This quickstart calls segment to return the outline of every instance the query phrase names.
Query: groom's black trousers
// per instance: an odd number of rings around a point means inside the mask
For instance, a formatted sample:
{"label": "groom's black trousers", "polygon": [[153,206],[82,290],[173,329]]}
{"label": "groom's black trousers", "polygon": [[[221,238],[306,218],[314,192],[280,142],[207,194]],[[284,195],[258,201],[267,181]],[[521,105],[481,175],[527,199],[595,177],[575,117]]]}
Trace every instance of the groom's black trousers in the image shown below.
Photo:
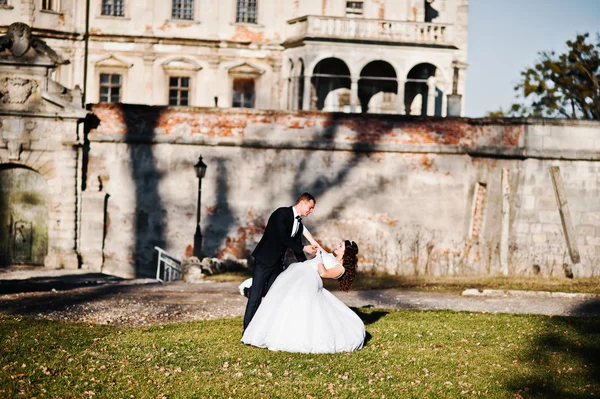
{"label": "groom's black trousers", "polygon": [[274,265],[267,265],[254,258],[254,265],[252,285],[250,289],[247,306],[245,311],[244,320],[244,330],[248,327],[261,302],[262,298],[267,292],[277,277],[283,270],[283,265],[281,261],[278,262]]}

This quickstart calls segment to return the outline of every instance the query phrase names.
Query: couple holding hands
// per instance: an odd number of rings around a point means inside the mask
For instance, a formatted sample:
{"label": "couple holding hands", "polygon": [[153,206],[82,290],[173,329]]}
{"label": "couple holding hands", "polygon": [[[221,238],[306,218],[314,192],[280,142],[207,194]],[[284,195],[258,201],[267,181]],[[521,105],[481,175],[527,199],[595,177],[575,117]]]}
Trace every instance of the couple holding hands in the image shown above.
{"label": "couple holding hands", "polygon": [[[302,219],[313,212],[316,201],[310,193],[302,193],[294,206],[279,208],[271,214],[262,238],[253,252],[254,261],[253,276],[244,318],[243,343],[271,350],[306,353],[332,353],[353,351],[362,348],[365,337],[365,328],[361,319],[348,307],[323,287],[322,278],[338,279],[341,291],[349,291],[356,275],[358,246],[351,240],[343,240],[332,253],[327,253],[302,224]],[[297,262],[290,265],[284,270],[284,257],[288,248],[294,252]],[[311,245],[303,246],[301,237],[305,238]],[[308,261],[305,253],[316,255]]]}

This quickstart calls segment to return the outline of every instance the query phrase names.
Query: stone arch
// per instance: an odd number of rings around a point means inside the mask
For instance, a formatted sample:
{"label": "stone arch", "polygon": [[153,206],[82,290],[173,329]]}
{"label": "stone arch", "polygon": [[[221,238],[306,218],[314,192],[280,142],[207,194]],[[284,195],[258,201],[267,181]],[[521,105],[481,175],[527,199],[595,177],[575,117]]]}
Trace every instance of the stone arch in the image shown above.
{"label": "stone arch", "polygon": [[380,60],[370,62],[363,67],[360,73],[360,78],[358,82],[358,97],[361,104],[367,105],[362,108],[362,112],[391,113],[396,113],[396,95],[398,91],[398,87],[397,74],[395,69],[390,63]]}
{"label": "stone arch", "polygon": [[421,63],[412,67],[408,72],[405,87],[405,92],[404,103],[407,114],[416,115],[442,116],[443,92],[438,84],[443,81],[443,76],[441,70],[433,64],[429,63]]}
{"label": "stone arch", "polygon": [[[331,57],[320,60],[314,67],[311,79],[312,86],[311,91],[314,90],[314,96],[311,92],[311,109],[323,110],[325,107],[325,101],[329,94],[340,89],[351,89],[351,81],[350,70],[345,62],[338,58]],[[338,111],[341,109],[332,109],[328,111]],[[340,104],[339,100],[336,104]]]}
{"label": "stone arch", "polygon": [[39,265],[44,265],[45,259],[48,253],[48,187],[47,180],[39,173],[33,169],[22,164],[0,164],[0,267],[18,264]]}

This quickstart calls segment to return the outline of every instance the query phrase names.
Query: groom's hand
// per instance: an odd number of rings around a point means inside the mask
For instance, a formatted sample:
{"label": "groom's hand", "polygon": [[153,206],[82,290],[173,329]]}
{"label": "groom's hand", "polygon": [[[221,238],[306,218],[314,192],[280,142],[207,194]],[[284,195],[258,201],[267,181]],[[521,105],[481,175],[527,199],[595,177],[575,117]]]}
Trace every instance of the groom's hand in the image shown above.
{"label": "groom's hand", "polygon": [[313,255],[316,254],[317,250],[318,249],[314,246],[312,246],[306,245],[308,246],[304,246],[303,251],[305,252]]}

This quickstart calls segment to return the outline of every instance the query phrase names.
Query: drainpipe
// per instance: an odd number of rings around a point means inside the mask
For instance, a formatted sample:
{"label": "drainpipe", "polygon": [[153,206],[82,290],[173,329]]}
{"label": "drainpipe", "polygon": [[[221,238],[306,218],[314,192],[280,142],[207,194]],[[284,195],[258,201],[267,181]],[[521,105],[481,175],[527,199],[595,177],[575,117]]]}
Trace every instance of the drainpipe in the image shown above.
{"label": "drainpipe", "polygon": [[83,87],[82,106],[85,107],[87,100],[87,88],[88,64],[89,42],[89,31],[90,9],[90,0],[86,0],[86,8],[85,10],[86,14],[85,21],[84,44],[84,60]]}

